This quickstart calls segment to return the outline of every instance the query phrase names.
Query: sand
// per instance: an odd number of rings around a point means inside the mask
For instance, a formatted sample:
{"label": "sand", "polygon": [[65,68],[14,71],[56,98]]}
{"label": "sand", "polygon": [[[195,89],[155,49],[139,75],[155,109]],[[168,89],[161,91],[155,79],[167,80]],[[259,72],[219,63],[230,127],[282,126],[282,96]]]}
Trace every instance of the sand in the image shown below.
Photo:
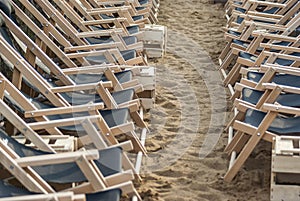
{"label": "sand", "polygon": [[227,134],[223,130],[232,115],[231,110],[231,103],[228,99],[228,92],[222,85],[220,76],[217,70],[217,58],[225,44],[221,27],[225,25],[224,11],[221,4],[213,4],[206,0],[161,0],[158,24],[168,26],[168,43],[167,52],[163,59],[151,60],[151,64],[157,68],[157,91],[155,108],[151,109],[147,117],[151,132],[148,136],[146,146],[150,156],[143,161],[142,176],[143,180],[138,187],[138,190],[145,201],[150,200],[178,201],[193,200],[269,200],[270,145],[266,143],[261,143],[234,180],[230,183],[224,182],[222,178],[227,170],[229,158],[223,151],[227,143]]}

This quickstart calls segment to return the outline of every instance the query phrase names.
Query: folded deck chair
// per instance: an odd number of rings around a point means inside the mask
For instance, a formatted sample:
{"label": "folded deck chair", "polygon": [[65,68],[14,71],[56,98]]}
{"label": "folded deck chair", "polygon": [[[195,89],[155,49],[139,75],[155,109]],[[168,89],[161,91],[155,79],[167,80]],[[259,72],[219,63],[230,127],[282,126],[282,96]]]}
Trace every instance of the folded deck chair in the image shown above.
{"label": "folded deck chair", "polygon": [[225,76],[224,83],[226,85],[231,84],[231,85],[235,83],[238,79],[240,75],[239,72],[242,66],[247,67],[257,67],[261,65],[262,64],[270,63],[271,64],[276,64],[284,66],[291,66],[298,67],[300,59],[299,61],[300,52],[298,47],[297,49],[298,43],[296,42],[289,46],[273,45],[267,45],[261,44],[260,46],[264,48],[267,47],[273,47],[269,50],[271,51],[262,50],[260,54],[258,56],[256,55],[245,52],[239,52],[238,54],[238,58],[235,65],[230,70]]}
{"label": "folded deck chair", "polygon": [[253,54],[257,51],[261,51],[262,50],[258,48],[261,42],[267,43],[271,43],[275,42],[275,43],[288,46],[290,43],[295,42],[295,38],[299,35],[300,31],[300,20],[296,20],[294,24],[292,24],[288,27],[287,28],[288,32],[268,33],[256,32],[252,32],[251,36],[251,40],[247,41],[243,41],[238,39],[229,39],[228,43],[224,49],[221,53],[219,57],[220,68],[222,69],[226,69],[236,56],[238,50],[239,51],[246,51]]}
{"label": "folded deck chair", "polygon": [[289,87],[288,86],[282,87],[277,86],[279,85],[273,84],[266,84],[268,83],[262,85],[266,88],[266,89],[262,91],[240,85],[239,88],[243,88],[241,90],[241,97],[240,97],[234,101],[240,102],[238,103],[243,102],[244,104],[248,104],[253,107],[260,109],[263,104],[266,103],[275,103],[286,106],[295,107],[300,107],[300,94],[296,92],[295,88]]}
{"label": "folded deck chair", "polygon": [[[299,34],[299,29],[300,23],[299,14],[298,14],[284,26],[263,26],[266,30],[261,31],[257,30],[254,30],[256,29],[253,24],[253,28],[252,28],[247,31],[240,33],[236,31],[231,31],[227,32],[230,34],[225,34],[225,37],[228,43],[220,55],[219,58],[220,65],[225,65],[225,67],[220,67],[225,69],[227,65],[228,66],[230,62],[233,58],[231,50],[233,47],[236,48],[243,50],[247,48],[247,49],[251,49],[252,53],[258,48],[257,43],[262,42],[262,41],[268,39],[268,38],[265,39],[266,35],[270,35],[265,31],[268,30],[274,34],[282,36],[292,36],[297,37]],[[255,40],[258,38],[259,36],[259,40]],[[251,47],[248,46],[253,46]]]}
{"label": "folded deck chair", "polygon": [[294,13],[292,12],[296,12],[292,18],[290,19],[282,18],[284,19],[282,23],[277,25],[271,24],[266,23],[254,22],[250,20],[245,20],[239,27],[239,29],[230,29],[226,30],[225,37],[225,38],[228,42],[228,43],[225,49],[223,50],[221,56],[220,54],[220,59],[224,59],[226,54],[230,49],[230,47],[233,42],[237,43],[239,42],[235,40],[239,40],[243,41],[238,43],[240,43],[249,41],[250,43],[253,39],[253,34],[258,33],[274,32],[278,34],[285,35],[289,35],[291,31],[292,31],[296,30],[299,26],[299,13],[297,13],[297,10],[299,10],[300,5],[299,1],[289,12]]}
{"label": "folded deck chair", "polygon": [[262,108],[268,113],[259,111],[244,104],[239,104],[237,108],[239,112],[230,123],[233,124],[233,128],[237,131],[234,137],[231,142],[227,145],[226,150],[230,153],[235,150],[239,154],[233,164],[229,169],[226,174],[224,178],[227,181],[231,181],[244,163],[260,140],[263,139],[267,141],[272,142],[274,137],[277,135],[298,135],[300,131],[299,125],[300,120],[299,116],[282,116],[277,114],[281,113],[293,115],[299,115],[300,110],[297,108],[268,104],[264,104]]}
{"label": "folded deck chair", "polygon": [[[127,133],[127,137],[132,141],[136,150],[140,150],[144,153],[146,153],[135,133],[133,123],[127,120],[130,112],[126,108],[120,109],[99,111],[104,104],[89,104],[71,107],[70,106],[58,108],[47,104],[45,104],[33,99],[29,99],[25,96],[0,73],[2,90],[2,97],[5,97],[8,103],[12,104],[14,108],[21,112],[25,118],[31,119],[31,135],[27,137],[35,144],[39,143],[47,150],[53,151],[53,149],[49,149],[41,139],[41,138],[36,135],[33,130],[40,130],[46,129],[47,133],[52,134],[61,134],[65,130],[70,131],[80,137],[83,144],[88,144],[92,143],[94,147],[101,149],[111,145],[115,145],[120,143],[115,139],[116,135]],[[22,120],[1,100],[1,112],[5,118],[19,130],[24,128],[29,129],[28,125]],[[130,164],[126,163],[126,168],[130,168]],[[18,125],[14,123],[19,122]]]}
{"label": "folded deck chair", "polygon": [[[68,87],[71,93],[65,93],[64,94],[62,90],[60,97],[64,99],[63,102],[70,104],[76,105],[91,102],[104,102],[108,108],[116,108],[124,106],[125,107],[131,107],[131,113],[132,117],[136,120],[138,125],[144,127],[145,125],[141,119],[138,113],[138,108],[133,109],[135,105],[139,105],[138,99],[132,100],[134,94],[132,89],[123,90],[118,92],[113,93],[112,95],[103,87],[101,83],[94,85],[98,92],[100,96],[92,94],[91,95],[87,94],[83,94],[78,92],[72,92],[72,85],[73,81],[67,78],[69,77],[63,77],[63,72],[44,54],[42,52],[39,48],[35,46],[36,50],[39,54],[41,59],[44,63],[48,64],[47,67],[51,67],[52,71],[57,72],[60,74],[59,78],[64,84],[72,84]],[[82,84],[81,79],[88,79],[92,80],[94,76],[84,75],[78,75],[73,77],[76,83]],[[119,80],[130,80],[130,72],[125,72],[119,75]],[[14,33],[19,34],[23,37],[27,44],[31,44],[34,45],[23,33],[19,31],[18,33],[14,32]],[[36,84],[35,88],[43,94],[44,89],[40,88],[41,84]],[[36,74],[30,80],[38,79],[36,72],[32,69],[29,73]],[[107,73],[116,84],[116,86],[118,82],[111,73]],[[24,70],[29,70],[24,67],[19,70],[24,74]],[[36,82],[44,82],[41,78]],[[51,88],[48,83],[43,83],[49,86],[46,88]],[[35,65],[35,61],[31,64]],[[79,89],[84,91],[84,88]],[[93,84],[89,85],[92,86]],[[118,74],[115,75],[118,76]]]}
{"label": "folded deck chair", "polygon": [[[56,183],[61,183],[80,182],[78,186],[67,188],[66,190],[71,190],[77,193],[92,193],[110,188],[121,188],[124,194],[134,194],[139,197],[131,182],[127,180],[134,178],[128,174],[120,174],[120,162],[121,161],[114,157],[120,156],[120,149],[107,149],[102,151],[94,150],[55,154],[36,150],[23,145],[1,132],[0,149],[0,153],[3,159],[1,163],[12,175],[30,191],[40,193],[55,193],[54,188],[47,182]],[[106,177],[102,176],[106,174]]]}
{"label": "folded deck chair", "polygon": [[[63,1],[66,3],[63,8],[61,5],[59,5],[62,10],[66,12],[65,8],[69,6],[76,8],[76,9],[81,15],[84,13],[87,15],[82,15],[86,18],[90,18],[90,20],[106,20],[109,22],[106,24],[106,27],[111,25],[115,26],[116,25],[113,21],[118,20],[120,22],[121,18],[124,24],[126,29],[132,25],[137,25],[141,27],[144,27],[144,23],[147,23],[148,20],[147,17],[149,14],[148,12],[144,12],[144,14],[138,14],[136,9],[133,7],[129,5],[109,6],[110,5],[103,6],[97,5],[97,7],[95,7],[91,6],[96,2],[91,2],[84,0],[74,0],[76,1],[69,2]],[[58,1],[55,1],[56,5],[58,5]]]}
{"label": "folded deck chair", "polygon": [[300,79],[299,81],[300,72],[298,68],[292,67],[283,66],[271,64],[266,64],[268,65],[261,65],[259,69],[259,71],[252,69],[242,68],[240,72],[241,75],[242,73],[242,78],[240,81],[240,83],[236,83],[235,89],[235,93],[232,96],[233,99],[239,96],[242,88],[238,85],[250,87],[258,90],[262,90],[266,88],[262,84],[269,83],[274,83],[281,86],[300,87]]}
{"label": "folded deck chair", "polygon": [[[64,1],[54,1],[56,5],[58,5],[61,10],[65,15],[66,18],[76,26],[76,28],[82,32],[95,31],[107,30],[111,30],[111,37],[107,36],[103,36],[98,38],[95,37],[91,38],[87,38],[87,41],[91,44],[111,43],[113,41],[118,42],[117,47],[121,50],[135,49],[141,52],[142,48],[142,42],[138,42],[136,36],[139,35],[140,29],[135,25],[130,23],[126,23],[126,17],[119,18],[105,19],[98,18],[95,16],[89,14],[92,13],[96,13],[96,11],[88,8],[84,8],[78,1],[71,1],[68,2]],[[98,9],[97,12],[102,13],[120,13],[118,12],[124,13],[128,7],[122,7],[120,8]],[[124,33],[128,32],[128,36],[124,37],[120,37],[118,33],[113,30],[117,28],[123,28]],[[111,23],[118,22],[117,25],[119,26],[114,26],[110,29],[106,28]],[[124,25],[121,24],[123,20]],[[81,16],[84,16],[84,20]]]}
{"label": "folded deck chair", "polygon": [[[72,25],[69,21],[64,18],[62,14],[53,7],[50,2],[46,1],[39,1],[37,2],[43,10],[38,11],[30,2],[21,0],[19,2],[27,8],[29,12],[31,12],[36,19],[34,20],[37,22],[41,21],[42,24],[46,23],[49,27],[48,31],[44,29],[45,33],[49,35],[50,38],[53,33],[55,40],[63,47],[59,47],[69,51],[63,56],[67,59],[75,60],[82,65],[97,64],[112,63],[124,65],[142,65],[147,64],[143,56],[139,56],[139,53],[134,50],[125,50],[120,52],[118,48],[109,48],[113,45],[111,43],[105,44],[89,44],[85,38],[89,38],[96,37],[103,35],[107,35],[108,31],[92,31],[79,33]],[[24,15],[21,10],[22,9],[17,9],[16,5],[14,5],[16,10],[17,15],[22,19]],[[49,18],[49,20],[55,22],[56,26],[58,30],[54,29],[52,23],[46,22],[47,21],[45,17]],[[39,12],[45,12],[44,16]],[[61,54],[57,56],[61,59]],[[40,43],[43,44],[43,40],[40,41]],[[71,41],[72,43],[68,42]]]}
{"label": "folded deck chair", "polygon": [[[140,86],[137,84],[136,80],[132,80],[132,71],[125,71],[123,72],[118,69],[118,67],[111,66],[107,66],[99,67],[98,73],[94,70],[98,68],[93,67],[93,71],[91,68],[85,70],[81,69],[74,70],[72,67],[76,68],[77,66],[73,61],[66,56],[56,44],[41,31],[39,27],[34,24],[23,12],[17,9],[19,14],[24,14],[19,18],[24,20],[25,24],[27,22],[28,28],[38,35],[36,39],[43,40],[46,45],[53,51],[65,66],[71,69],[66,69],[70,77],[71,78],[64,78],[67,76],[59,67],[49,60],[34,43],[13,23],[4,16],[5,21],[7,22],[7,26],[12,33],[18,37],[19,41],[25,42],[24,47],[26,52],[25,56],[29,59],[33,61],[31,65],[36,66],[34,54],[42,60],[44,71],[50,72],[53,74],[65,84],[72,84],[72,82],[78,82],[79,84],[88,83],[93,83],[98,82],[102,80],[104,81],[108,79],[113,81],[114,86],[114,90],[120,90],[126,88],[136,88],[136,90],[140,90]],[[36,50],[32,52],[25,46],[30,47]],[[119,72],[114,74],[110,71],[114,71]],[[59,33],[56,37],[62,37]],[[86,76],[82,76],[82,75],[84,71]],[[5,13],[8,15],[11,13]],[[9,40],[9,37],[5,37]]]}
{"label": "folded deck chair", "polygon": [[76,195],[72,192],[65,192],[53,193],[45,194],[33,193],[24,189],[16,187],[4,182],[5,181],[0,181],[0,201],[38,201],[36,200],[43,201],[47,201],[51,200],[64,201],[62,200],[69,201],[86,201],[86,197],[84,194],[80,194]]}
{"label": "folded deck chair", "polygon": [[225,6],[224,6],[226,10],[226,16],[228,20],[232,15],[233,12],[237,11],[242,13],[246,13],[250,11],[254,11],[266,13],[270,13],[277,12],[278,8],[279,9],[286,6],[282,6],[282,5],[286,5],[289,2],[286,0],[281,0],[274,2],[265,1],[249,0],[244,0],[234,1],[228,0],[230,1],[227,1]]}
{"label": "folded deck chair", "polygon": [[[87,8],[118,8],[121,6],[127,6],[131,9],[128,10],[129,12],[133,17],[134,22],[143,22],[146,24],[155,24],[158,22],[157,17],[158,8],[157,6],[157,2],[153,1],[144,0],[140,1],[105,1],[85,0],[80,0],[81,3]],[[143,15],[143,18],[139,17]]]}
{"label": "folded deck chair", "polygon": [[[16,109],[26,117],[30,119],[35,119],[35,121],[41,121],[45,123],[44,127],[42,127],[48,134],[61,136],[63,134],[61,129],[67,129],[75,131],[81,130],[79,137],[80,142],[83,146],[100,149],[104,149],[115,145],[121,147],[127,151],[131,151],[133,147],[129,141],[127,141],[120,143],[113,137],[119,133],[127,132],[130,127],[129,123],[122,126],[117,126],[110,129],[105,122],[105,117],[98,115],[93,115],[93,118],[89,113],[85,119],[71,114],[77,111],[78,112],[90,111],[101,108],[101,104],[86,105],[64,108],[48,108],[50,107],[32,99],[29,100],[21,93],[6,79],[0,74],[2,76],[1,83],[2,96]],[[51,145],[46,143],[34,130],[39,130],[41,129],[28,124],[17,115],[13,110],[8,107],[6,103],[0,100],[1,113],[17,130],[22,131],[27,130],[24,134],[26,138],[32,142],[35,146],[42,150],[53,152],[55,152]],[[123,155],[122,165],[125,170],[131,170],[135,173],[135,170],[128,157],[124,152]],[[107,112],[106,115],[110,119],[111,124],[119,119],[118,116],[111,120],[113,113],[110,116]],[[101,132],[98,131],[92,122],[99,124]],[[134,175],[139,179],[140,179],[139,175]],[[55,136],[51,138],[55,141]],[[41,109],[37,109],[42,106],[44,107]],[[35,124],[41,126],[37,123],[32,123]]]}
{"label": "folded deck chair", "polygon": [[119,201],[121,196],[121,189],[116,188],[95,193],[83,194],[75,194],[72,192],[62,192],[43,194],[31,192],[25,189],[14,186],[2,180],[0,182],[0,201],[37,201],[35,200],[44,201],[54,200],[63,201],[108,201],[106,200],[113,201]]}
{"label": "folded deck chair", "polygon": [[[227,23],[228,27],[232,27],[237,26],[242,23],[242,22],[245,18],[254,16],[262,17],[279,18],[280,15],[285,15],[287,11],[291,9],[297,2],[297,0],[285,0],[281,3],[270,2],[256,1],[248,1],[245,6],[240,7],[236,7]],[[264,7],[264,9],[260,9],[256,10],[258,7],[260,8]]]}

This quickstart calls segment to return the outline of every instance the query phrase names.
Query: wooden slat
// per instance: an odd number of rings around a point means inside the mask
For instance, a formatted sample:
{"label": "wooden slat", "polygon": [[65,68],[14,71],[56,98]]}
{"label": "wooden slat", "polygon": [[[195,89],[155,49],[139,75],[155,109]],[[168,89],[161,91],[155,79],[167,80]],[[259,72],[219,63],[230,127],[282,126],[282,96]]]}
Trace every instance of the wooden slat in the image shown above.
{"label": "wooden slat", "polygon": [[74,162],[84,155],[87,159],[88,160],[92,160],[97,159],[99,158],[99,154],[98,150],[88,150],[86,151],[82,151],[65,153],[49,154],[35,156],[31,156],[19,158],[15,160],[18,165],[22,167],[33,166],[45,165],[58,164],[73,162]]}

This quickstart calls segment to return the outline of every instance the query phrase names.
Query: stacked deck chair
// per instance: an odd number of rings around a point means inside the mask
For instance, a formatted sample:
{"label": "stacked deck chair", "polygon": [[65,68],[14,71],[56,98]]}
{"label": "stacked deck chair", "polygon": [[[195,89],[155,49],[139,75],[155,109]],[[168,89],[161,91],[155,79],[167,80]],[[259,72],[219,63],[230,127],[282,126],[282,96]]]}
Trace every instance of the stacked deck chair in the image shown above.
{"label": "stacked deck chair", "polygon": [[[19,88],[22,89],[22,77],[18,78],[16,74],[21,74],[27,81],[27,83],[32,90],[32,86],[35,91],[43,95],[47,99],[55,106],[63,106],[72,104],[75,105],[87,103],[92,102],[103,102],[107,101],[105,105],[109,108],[112,108],[111,112],[115,111],[128,110],[132,108],[130,113],[135,120],[136,124],[143,127],[147,127],[139,115],[136,101],[130,103],[133,92],[133,90],[119,91],[115,96],[118,100],[114,99],[113,94],[112,95],[104,88],[105,84],[101,82],[84,85],[69,85],[57,87],[50,83],[35,70],[25,59],[21,60],[22,56],[6,41],[4,37],[0,37],[3,43],[3,46],[7,51],[3,54],[12,64],[14,59],[20,62],[20,65],[14,67],[14,74],[15,80],[19,79]],[[93,89],[100,92],[96,94],[87,94],[77,93],[66,94],[63,92],[69,92],[81,90],[88,90]],[[139,144],[135,133],[133,131],[132,135],[135,139],[135,143],[140,149],[144,148]],[[125,108],[121,109],[118,109],[118,104],[124,104]],[[124,115],[124,121],[126,121],[127,117],[126,119]],[[46,54],[43,56],[47,58]],[[51,61],[48,59],[49,63]],[[114,124],[110,125],[113,126]]]}
{"label": "stacked deck chair", "polygon": [[[39,16],[36,16],[43,14],[50,22],[55,23],[54,26],[63,34],[65,38],[53,36],[61,46],[64,50],[68,52],[67,56],[71,59],[75,59],[82,64],[98,64],[113,63],[121,65],[146,65],[147,63],[144,56],[140,54],[141,46],[140,42],[135,46],[137,40],[133,37],[126,38],[126,42],[122,37],[115,36],[114,39],[122,42],[112,43],[112,39],[107,38],[102,36],[110,36],[111,32],[115,32],[115,35],[118,34],[118,29],[112,31],[110,30],[102,30],[79,32],[77,28],[73,26],[72,22],[64,18],[64,15],[48,1],[38,1],[36,2],[42,9],[39,14],[31,3],[27,1],[19,0],[21,1],[15,1],[22,4],[37,18],[37,22],[42,21],[40,25],[50,26],[47,22]],[[49,37],[51,38],[52,33],[56,34],[52,27],[44,31],[50,30]],[[134,46],[130,48],[138,48],[136,49],[126,49],[127,44]],[[70,18],[74,21],[74,16]],[[18,12],[17,8],[15,12]],[[119,49],[121,45],[121,50]]]}
{"label": "stacked deck chair", "polygon": [[146,155],[144,144],[136,132],[137,126],[144,136],[147,131],[147,126],[143,119],[143,108],[137,95],[143,91],[143,87],[134,77],[147,67],[147,63],[140,40],[141,33],[139,29],[144,23],[155,22],[153,6],[160,4],[155,1],[126,1],[107,2],[88,0],[60,1],[44,1],[2,0],[0,4],[0,54],[8,71],[3,70],[0,74],[0,112],[1,116],[0,145],[1,165],[0,200],[45,200],[54,198],[58,200],[120,200],[122,196],[142,200],[131,181],[141,179],[132,161],[127,155],[127,151]]}
{"label": "stacked deck chair", "polygon": [[[219,57],[220,61],[220,69],[224,79],[224,85],[228,86],[234,106],[234,116],[228,124],[226,128],[229,134],[228,146],[224,149],[231,157],[228,170],[224,177],[225,181],[229,182],[233,180],[258,143],[263,140],[273,143],[273,148],[281,142],[275,142],[281,139],[298,139],[300,133],[299,126],[300,121],[299,117],[300,97],[300,72],[299,68],[300,64],[299,34],[300,20],[299,12],[300,6],[299,1],[292,1],[286,0],[275,2],[267,2],[246,0],[244,1],[231,1],[226,4],[227,14],[231,15],[235,20],[230,19],[225,34],[228,44]],[[288,164],[284,165],[287,169],[281,168],[281,174],[276,175],[273,171],[273,167],[277,166],[276,162],[272,161],[271,188],[271,200],[294,200],[298,198],[299,184],[299,174],[295,171],[289,170]],[[289,164],[297,164],[297,157],[294,157],[294,153],[287,151],[285,156],[277,156],[278,151],[273,151],[274,160],[278,158],[283,158],[290,161]],[[285,197],[281,192],[273,193],[274,186],[278,189],[289,189],[289,194]],[[288,150],[288,143],[277,149]],[[276,182],[280,182],[278,186]]]}
{"label": "stacked deck chair", "polygon": [[[159,5],[159,0],[153,0],[147,1],[149,0],[137,1],[126,1],[128,0],[122,1],[108,1],[100,0],[102,1],[88,0],[80,0],[84,5],[87,1],[90,5],[85,4],[89,7],[90,6],[92,6],[92,8],[117,8],[121,6],[129,6],[130,8],[129,10],[131,15],[137,20],[141,20],[146,23],[153,24],[157,23],[157,16]],[[103,15],[102,17],[107,19],[111,18],[111,15]]]}

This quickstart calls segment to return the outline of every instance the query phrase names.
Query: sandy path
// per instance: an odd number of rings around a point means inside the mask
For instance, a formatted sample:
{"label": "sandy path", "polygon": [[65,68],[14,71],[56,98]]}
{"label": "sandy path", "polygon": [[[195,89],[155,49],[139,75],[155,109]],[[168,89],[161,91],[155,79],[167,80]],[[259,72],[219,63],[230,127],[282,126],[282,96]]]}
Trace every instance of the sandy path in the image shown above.
{"label": "sandy path", "polygon": [[[221,28],[225,23],[222,5],[209,4],[207,0],[161,0],[159,19],[159,24],[167,26],[169,30],[168,39],[168,52],[163,59],[153,62],[157,69],[157,92],[156,107],[150,111],[148,120],[152,131],[147,140],[147,148],[149,152],[149,158],[144,161],[143,174],[143,181],[138,189],[145,200],[163,200],[167,201],[200,200],[269,200],[269,174],[270,160],[265,158],[271,154],[266,151],[255,150],[252,157],[234,181],[229,184],[223,182],[222,177],[227,170],[228,158],[223,152],[227,139],[226,134],[222,132],[224,122],[228,120],[229,112],[226,103],[226,94],[216,70],[217,57],[225,45]],[[262,142],[260,147],[268,147],[262,150],[268,150],[271,146]],[[199,156],[199,151],[202,157],[209,153],[204,159]]]}

